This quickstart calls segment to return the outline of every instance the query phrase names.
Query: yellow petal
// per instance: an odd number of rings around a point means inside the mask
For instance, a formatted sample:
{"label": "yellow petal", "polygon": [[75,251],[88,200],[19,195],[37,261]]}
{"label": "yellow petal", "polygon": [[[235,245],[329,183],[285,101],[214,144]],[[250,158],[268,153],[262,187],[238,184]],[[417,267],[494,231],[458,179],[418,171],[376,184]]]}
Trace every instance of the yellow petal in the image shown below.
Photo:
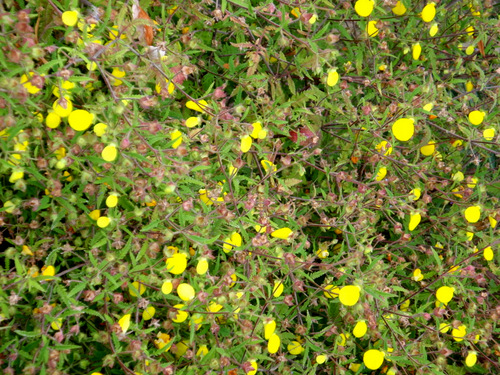
{"label": "yellow petal", "polygon": [[437,23],[434,23],[429,30],[429,35],[432,37],[434,37],[437,33],[439,31],[439,27]]}
{"label": "yellow petal", "polygon": [[268,352],[272,354],[275,353],[279,350],[281,343],[280,337],[275,333],[273,333],[269,339],[268,344]]}
{"label": "yellow petal", "polygon": [[452,300],[454,293],[454,288],[446,286],[441,286],[436,292],[436,297],[438,301],[443,303],[446,304]]}
{"label": "yellow petal", "polygon": [[423,146],[420,148],[420,152],[425,156],[429,156],[433,154],[435,151],[435,142],[433,141],[429,141],[429,142],[427,145]]}
{"label": "yellow petal", "polygon": [[480,125],[483,121],[485,116],[485,112],[477,111],[479,110],[474,110],[469,113],[468,118],[472,125]]}
{"label": "yellow petal", "polygon": [[396,15],[400,16],[405,14],[407,10],[403,3],[401,1],[397,1],[396,6],[392,8],[392,12]]}
{"label": "yellow petal", "polygon": [[418,60],[420,56],[422,49],[420,43],[417,43],[412,46],[412,56],[414,60]]}
{"label": "yellow petal", "polygon": [[436,14],[435,4],[431,2],[432,3],[429,3],[423,8],[422,13],[422,20],[427,23],[432,21],[434,18]]}
{"label": "yellow petal", "polygon": [[241,138],[241,142],[240,147],[241,152],[245,153],[249,151],[252,145],[252,139],[249,135],[245,135]]}
{"label": "yellow petal", "polygon": [[343,287],[341,287],[339,295],[339,299],[342,304],[346,306],[351,306],[355,305],[358,301],[360,296],[360,289],[358,286],[354,285],[348,285]]}
{"label": "yellow petal", "polygon": [[130,326],[131,314],[125,314],[118,322],[118,323],[121,328],[123,333],[126,333]]}
{"label": "yellow petal", "polygon": [[209,266],[208,262],[206,258],[202,258],[198,261],[196,269],[197,274],[202,275],[206,274],[208,270]]}
{"label": "yellow petal", "polygon": [[495,129],[493,128],[488,128],[483,131],[483,137],[488,141],[492,141],[495,136]]}
{"label": "yellow petal", "polygon": [[116,207],[118,202],[118,197],[116,194],[112,194],[108,196],[106,200],[106,206],[110,208]]}
{"label": "yellow petal", "polygon": [[97,226],[101,228],[106,228],[110,223],[110,218],[106,216],[102,216],[98,218],[97,222]]}
{"label": "yellow petal", "polygon": [[374,37],[379,34],[379,30],[376,26],[376,25],[378,21],[374,20],[370,21],[369,21],[366,27],[366,31],[369,37]]}
{"label": "yellow petal", "polygon": [[149,305],[143,312],[142,316],[143,318],[143,320],[147,321],[152,319],[154,317],[156,310],[153,306]]}
{"label": "yellow petal", "polygon": [[195,291],[193,287],[189,284],[185,283],[181,283],[177,288],[177,292],[180,298],[184,301],[189,301],[195,298]]}
{"label": "yellow petal", "polygon": [[284,285],[282,281],[276,281],[274,282],[273,291],[273,296],[277,298],[278,297],[283,293],[284,289]]}
{"label": "yellow petal", "polygon": [[410,118],[401,118],[396,121],[392,126],[392,133],[394,134],[395,138],[401,141],[408,141],[413,136],[414,132],[414,120]]}
{"label": "yellow petal", "polygon": [[106,162],[110,162],[114,161],[117,157],[118,154],[116,146],[115,146],[113,144],[106,146],[102,151],[101,156]]}
{"label": "yellow petal", "polygon": [[381,367],[382,364],[384,360],[385,354],[382,352],[378,350],[374,349],[369,349],[371,350],[366,351],[363,356],[363,362],[368,369],[372,370],[376,370]]}
{"label": "yellow petal", "polygon": [[188,128],[192,128],[199,125],[201,123],[201,119],[198,117],[189,117],[185,122],[185,123]]}
{"label": "yellow petal", "polygon": [[367,330],[367,325],[365,320],[361,320],[360,322],[359,320],[353,330],[353,334],[355,337],[360,338],[364,336],[366,334]]}
{"label": "yellow petal", "polygon": [[204,100],[198,100],[198,103],[197,103],[193,101],[189,101],[186,103],[186,107],[193,110],[200,112],[205,112],[204,109],[206,109],[208,107],[208,103]]}
{"label": "yellow petal", "polygon": [[412,231],[417,227],[421,220],[421,216],[420,213],[412,213],[410,217],[409,227],[409,231]]}
{"label": "yellow petal", "polygon": [[372,13],[374,6],[374,1],[372,0],[357,0],[355,4],[355,10],[358,15],[362,17],[367,17]]}
{"label": "yellow petal", "polygon": [[385,167],[381,167],[378,171],[376,175],[376,181],[380,181],[384,179],[387,173],[387,168]]}
{"label": "yellow petal", "polygon": [[168,273],[169,272],[177,275],[183,273],[187,266],[187,257],[185,254],[181,253],[177,253],[172,255],[172,257],[167,258],[166,263]]}
{"label": "yellow petal", "polygon": [[288,239],[293,233],[293,232],[290,228],[286,227],[273,231],[271,234],[272,237],[282,239]]}
{"label": "yellow petal", "polygon": [[172,147],[173,148],[175,149],[179,147],[183,141],[182,134],[179,130],[175,130],[170,133],[170,139],[175,142],[173,142]]}
{"label": "yellow petal", "polygon": [[465,362],[467,367],[472,367],[476,364],[477,360],[477,353],[474,351],[469,351],[466,358]]}
{"label": "yellow petal", "polygon": [[267,321],[269,322],[264,323],[264,338],[267,340],[269,340],[272,335],[274,334],[276,327],[276,322],[273,320]]}
{"label": "yellow petal", "polygon": [[62,22],[67,26],[72,27],[76,25],[78,21],[78,12],[74,11],[64,11],[62,15]]}
{"label": "yellow petal", "polygon": [[336,70],[332,70],[328,72],[327,83],[328,86],[332,87],[336,85],[338,83],[339,79],[339,75],[337,71]]}
{"label": "yellow petal", "polygon": [[470,223],[475,223],[480,220],[481,210],[480,206],[471,206],[466,209],[464,213],[465,219]]}

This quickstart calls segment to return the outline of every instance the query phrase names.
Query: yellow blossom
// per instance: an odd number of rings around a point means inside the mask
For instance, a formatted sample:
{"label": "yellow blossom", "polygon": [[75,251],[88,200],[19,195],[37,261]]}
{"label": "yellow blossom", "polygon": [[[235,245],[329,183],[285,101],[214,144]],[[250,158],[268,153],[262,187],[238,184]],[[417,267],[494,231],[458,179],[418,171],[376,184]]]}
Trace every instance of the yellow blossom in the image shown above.
{"label": "yellow blossom", "polygon": [[76,25],[78,21],[78,12],[74,11],[65,11],[64,13],[63,11],[61,18],[62,18],[62,22],[67,26],[72,27]]}
{"label": "yellow blossom", "polygon": [[130,326],[131,314],[125,314],[118,322],[118,323],[121,328],[123,333],[126,333]]}
{"label": "yellow blossom", "polygon": [[281,343],[280,337],[275,333],[273,333],[270,337],[268,341],[268,352],[272,354],[277,352],[279,350]]}
{"label": "yellow blossom", "polygon": [[366,28],[366,32],[369,37],[374,37],[379,34],[379,30],[376,26],[378,21],[374,20],[372,20],[368,22]]}
{"label": "yellow blossom", "polygon": [[376,181],[380,181],[384,179],[387,173],[387,168],[385,167],[381,167],[378,171],[376,175]]}
{"label": "yellow blossom", "polygon": [[396,5],[392,8],[392,12],[396,15],[400,16],[405,14],[407,10],[407,9],[402,2],[403,1],[397,1]]}
{"label": "yellow blossom", "polygon": [[154,317],[156,310],[153,305],[149,305],[143,312],[142,317],[144,318],[142,319],[146,321],[150,320]]}
{"label": "yellow blossom", "polygon": [[283,282],[278,280],[279,281],[275,281],[273,287],[273,296],[277,298],[278,297],[282,294],[284,290],[284,286]]}
{"label": "yellow blossom", "polygon": [[290,228],[286,227],[273,231],[271,234],[272,237],[282,239],[284,240],[289,238],[293,233],[293,232]]}
{"label": "yellow blossom", "polygon": [[427,23],[431,22],[434,18],[436,14],[435,3],[431,2],[430,2],[423,8],[421,16],[422,16],[422,20]]}
{"label": "yellow blossom", "polygon": [[339,294],[339,299],[342,304],[346,306],[351,306],[355,305],[358,301],[360,296],[360,289],[358,286],[354,285],[348,285],[341,288]]}
{"label": "yellow blossom", "polygon": [[423,280],[424,277],[420,269],[418,268],[413,271],[413,280],[418,281],[416,282]]}
{"label": "yellow blossom", "polygon": [[118,152],[118,151],[115,145],[114,144],[110,144],[103,149],[101,153],[101,157],[107,162],[111,162],[113,161],[117,158]]}
{"label": "yellow blossom", "polygon": [[480,206],[475,205],[477,206],[475,206],[471,206],[466,209],[464,213],[465,219],[470,223],[475,223],[480,220],[481,210]]}
{"label": "yellow blossom", "polygon": [[483,121],[486,115],[486,113],[481,111],[476,110],[469,112],[468,118],[471,123],[471,124],[476,126],[481,124]]}
{"label": "yellow blossom", "polygon": [[173,141],[172,148],[176,149],[180,146],[183,141],[182,134],[179,130],[175,130],[170,133],[170,139]]}
{"label": "yellow blossom", "polygon": [[420,213],[413,213],[410,215],[409,230],[410,231],[412,231],[417,227],[421,220],[421,216]]}
{"label": "yellow blossom", "polygon": [[208,103],[204,100],[198,100],[198,103],[195,102],[190,100],[191,101],[186,102],[186,107],[193,110],[203,113],[208,106]]}
{"label": "yellow blossom", "polygon": [[375,349],[371,349],[367,351],[366,351],[363,356],[363,362],[368,369],[372,370],[376,370],[380,368],[384,360],[385,354],[384,352]]}
{"label": "yellow blossom", "polygon": [[372,13],[374,6],[374,1],[372,0],[357,0],[355,4],[355,10],[358,15],[362,17],[367,17]]}
{"label": "yellow blossom", "polygon": [[333,69],[328,72],[327,81],[327,85],[331,87],[335,86],[338,82],[339,80],[339,76],[338,72],[334,69]]}
{"label": "yellow blossom", "polygon": [[142,295],[146,290],[146,286],[143,284],[136,281],[134,282],[133,282],[129,288],[129,292],[131,296],[136,297],[139,295]]}
{"label": "yellow blossom", "polygon": [[249,135],[245,135],[241,137],[241,139],[240,148],[241,152],[245,153],[249,151],[252,145],[252,139]]}
{"label": "yellow blossom", "polygon": [[169,272],[176,275],[181,274],[186,269],[187,265],[187,256],[183,253],[176,253],[171,256],[172,257],[167,258],[166,263],[168,273]]}

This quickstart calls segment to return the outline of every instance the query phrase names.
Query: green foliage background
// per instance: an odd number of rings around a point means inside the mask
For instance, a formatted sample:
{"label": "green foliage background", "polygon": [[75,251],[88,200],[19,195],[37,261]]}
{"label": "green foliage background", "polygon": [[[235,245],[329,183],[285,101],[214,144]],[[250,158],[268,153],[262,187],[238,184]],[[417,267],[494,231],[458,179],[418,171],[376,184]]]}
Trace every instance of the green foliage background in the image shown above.
{"label": "green foliage background", "polygon": [[[485,140],[484,129],[499,130],[499,4],[492,1],[439,1],[435,20],[425,24],[419,15],[426,2],[403,0],[407,12],[399,17],[391,11],[396,1],[378,1],[368,19],[357,16],[352,1],[287,1],[231,0],[140,1],[148,17],[134,18],[131,1],[7,0],[0,6],[0,155],[0,240],[3,251],[0,258],[0,367],[5,374],[161,374],[245,374],[254,360],[264,374],[371,373],[363,364],[363,354],[371,348],[386,352],[380,373],[423,374],[499,373],[499,333],[498,208],[500,188],[498,134]],[[75,109],[85,109],[107,127],[104,135],[71,129],[66,117],[55,130],[46,125],[47,115],[53,111],[54,88],[68,96]],[[352,308],[324,295],[325,286],[359,285],[361,298]],[[397,141],[390,129],[399,118],[415,119],[415,134],[408,142]],[[276,354],[269,354],[262,324],[275,319],[282,346]],[[188,269],[178,276],[168,272],[164,261],[176,251],[188,254]],[[256,121],[268,132],[264,139],[254,139],[250,151],[241,152],[241,137],[251,134]],[[462,342],[439,330],[441,323],[468,327]],[[436,305],[436,290],[442,286],[454,287],[454,296],[447,306]],[[184,303],[174,289],[181,282],[194,286],[196,297]],[[242,244],[226,253],[222,247],[234,231],[242,235]],[[61,12],[78,10],[80,25],[63,25]],[[479,205],[481,214],[476,224],[465,221],[464,210]],[[100,154],[107,145],[116,145],[119,156],[107,163]],[[475,109],[487,113],[482,124],[473,127],[467,115]],[[111,225],[101,229],[90,215],[95,210],[111,219]],[[175,324],[176,305],[182,302],[191,318]],[[360,320],[367,322],[368,334],[356,339],[351,331]],[[202,114],[185,106],[190,101],[206,100],[208,107]],[[270,233],[285,226],[294,232],[288,239],[274,238]],[[154,345],[160,332],[170,335],[167,351]],[[408,229],[411,214],[419,213],[423,219],[413,232]],[[287,350],[291,341],[298,341],[305,350],[297,356]],[[110,193],[119,194],[118,206],[109,209],[105,202]],[[125,334],[117,321],[131,313],[131,325]],[[477,364],[467,368],[463,362],[469,353],[477,352]],[[201,258],[209,260],[208,274],[195,272]],[[371,38],[366,33],[367,23],[374,20],[379,33]],[[326,77],[335,68],[340,82],[329,87]],[[425,157],[420,149],[433,140],[436,152]],[[141,317],[148,305],[157,309],[151,321]],[[184,120],[199,115],[200,125],[188,129]],[[150,26],[156,29],[151,47],[143,34]],[[173,282],[174,292],[165,294],[160,291],[165,280]],[[282,282],[285,290],[278,298],[273,295],[274,284]],[[415,42],[423,47],[420,58],[411,58]],[[49,265],[55,267],[55,277],[42,275]],[[112,74],[118,70],[125,72],[121,85]],[[265,170],[262,159],[274,163],[276,170]],[[440,28],[435,37],[428,34],[433,22]],[[133,281],[147,287],[139,297]],[[176,129],[182,133],[182,145],[172,136]],[[423,280],[415,281],[414,269],[421,269]],[[210,303],[222,305],[221,311],[210,311]],[[392,154],[376,146],[385,141]],[[215,203],[200,199],[200,189]],[[484,251],[489,246],[494,253],[491,261]],[[327,355],[325,363],[317,363],[318,355]],[[166,78],[176,87],[170,95]],[[197,355],[204,344],[209,352]],[[386,177],[375,178],[386,167]],[[31,84],[20,80],[28,74]],[[258,234],[255,224],[266,229]]]}

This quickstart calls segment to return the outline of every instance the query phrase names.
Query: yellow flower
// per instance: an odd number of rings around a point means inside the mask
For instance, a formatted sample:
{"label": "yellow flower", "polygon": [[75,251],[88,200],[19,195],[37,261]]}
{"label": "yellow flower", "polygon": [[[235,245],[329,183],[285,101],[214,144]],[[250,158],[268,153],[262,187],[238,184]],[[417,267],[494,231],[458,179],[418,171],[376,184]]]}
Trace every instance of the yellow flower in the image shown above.
{"label": "yellow flower", "polygon": [[129,288],[129,292],[131,296],[136,297],[139,295],[137,294],[142,295],[146,290],[146,286],[143,284],[136,281],[134,282],[133,282]]}
{"label": "yellow flower", "polygon": [[51,265],[47,266],[45,266],[41,269],[43,277],[44,276],[54,276],[55,274],[55,268]]}
{"label": "yellow flower", "polygon": [[119,79],[125,77],[126,73],[125,71],[118,67],[114,67],[112,73],[111,72],[112,77],[113,77],[111,81],[114,87],[115,86],[119,86],[123,84],[123,81]]}
{"label": "yellow flower", "polygon": [[379,34],[379,30],[376,26],[376,25],[378,21],[374,20],[368,22],[366,27],[366,31],[369,37],[374,37]]}
{"label": "yellow flower", "polygon": [[445,333],[449,331],[450,327],[450,324],[445,323],[443,322],[444,323],[440,323],[439,330],[441,333]]}
{"label": "yellow flower", "polygon": [[284,240],[289,238],[293,233],[293,232],[290,228],[286,227],[273,231],[271,234],[272,237],[282,239]]}
{"label": "yellow flower", "polygon": [[143,320],[147,321],[152,319],[154,317],[156,310],[153,306],[149,305],[143,312],[142,316],[143,318]]}
{"label": "yellow flower", "polygon": [[118,323],[121,328],[123,333],[126,333],[130,326],[131,314],[125,314],[118,322]]}
{"label": "yellow flower", "polygon": [[237,247],[241,246],[242,242],[242,238],[240,234],[236,232],[233,232],[230,237],[227,238],[223,241],[225,242],[223,245],[223,250],[225,253],[229,253],[233,248],[233,247]]}
{"label": "yellow flower", "polygon": [[116,147],[114,144],[110,144],[103,149],[101,153],[101,157],[107,162],[111,162],[115,160],[117,158],[118,152]]}
{"label": "yellow flower", "polygon": [[454,181],[459,182],[463,181],[465,178],[464,174],[460,171],[456,172],[452,177],[452,178]]}
{"label": "yellow flower", "polygon": [[472,125],[476,125],[474,126],[480,125],[483,121],[485,117],[486,113],[481,111],[476,110],[469,112],[468,118]]}
{"label": "yellow flower", "polygon": [[470,223],[475,223],[480,220],[481,210],[480,206],[475,205],[477,206],[472,206],[467,208],[464,213],[465,219]]}
{"label": "yellow flower", "polygon": [[173,148],[175,149],[179,147],[183,141],[182,134],[179,130],[175,130],[170,133],[170,139],[175,142],[173,142],[172,147]]}
{"label": "yellow flower", "polygon": [[[174,92],[175,88],[175,85],[167,79],[165,79],[165,83],[167,86],[167,91],[170,95]],[[159,82],[155,87],[155,91],[159,94],[160,94],[162,89],[162,86]]]}
{"label": "yellow flower", "polygon": [[177,253],[172,255],[172,257],[167,258],[166,263],[168,273],[169,272],[177,275],[183,273],[187,266],[187,256],[183,253]]}
{"label": "yellow flower", "polygon": [[375,349],[371,349],[367,351],[366,351],[363,356],[363,362],[368,369],[372,370],[376,370],[381,367],[382,364],[384,360],[385,354],[384,352]]}
{"label": "yellow flower", "polygon": [[294,17],[299,18],[301,14],[301,13],[300,9],[296,7],[297,8],[293,8],[291,12],[290,12]]}
{"label": "yellow flower", "polygon": [[173,289],[173,285],[171,281],[169,279],[168,281],[164,281],[161,288],[162,293],[166,295],[171,293]]}
{"label": "yellow flower", "polygon": [[420,269],[418,268],[413,271],[413,275],[412,279],[418,282],[419,281],[423,280],[424,277]]}
{"label": "yellow flower", "polygon": [[62,22],[67,26],[72,27],[76,25],[78,21],[78,12],[74,11],[66,11],[62,13]]}
{"label": "yellow flower", "polygon": [[107,198],[105,203],[108,208],[112,208],[117,206],[118,202],[118,198],[117,194],[110,194]]}
{"label": "yellow flower", "polygon": [[413,201],[417,201],[421,196],[421,190],[420,188],[416,188],[410,191],[410,196]]}
{"label": "yellow flower", "polygon": [[427,145],[423,146],[420,148],[420,152],[425,156],[429,156],[433,154],[435,151],[436,146],[435,145],[435,141],[429,141]]}
{"label": "yellow flower", "polygon": [[324,287],[324,292],[325,297],[331,299],[336,298],[339,296],[340,292],[340,288],[331,284]]}
{"label": "yellow flower", "polygon": [[177,309],[176,313],[175,318],[171,319],[176,323],[181,323],[185,321],[188,318],[189,314],[188,312],[180,310],[185,307],[184,306],[183,304],[179,304],[172,306],[176,309]]}
{"label": "yellow flower", "polygon": [[196,269],[197,274],[202,275],[206,274],[208,270],[209,266],[208,261],[206,258],[200,258],[197,264]]}
{"label": "yellow flower", "polygon": [[193,110],[203,113],[208,106],[208,103],[204,100],[198,100],[198,103],[193,102],[195,101],[190,101],[186,102],[186,107]]}
{"label": "yellow flower", "polygon": [[376,181],[380,181],[384,179],[387,173],[387,168],[385,167],[381,167],[378,171],[376,175]]}
{"label": "yellow flower", "polygon": [[401,1],[397,1],[396,6],[392,8],[392,12],[396,15],[400,16],[405,14],[407,10],[407,9]]}
{"label": "yellow flower", "polygon": [[335,86],[338,82],[339,80],[339,75],[335,68],[331,70],[329,70],[327,78],[327,85],[331,87]]}
{"label": "yellow flower", "polygon": [[[30,79],[34,74],[33,72],[29,72],[28,75],[24,74],[21,76],[20,81],[20,82],[26,89],[30,94],[34,94],[38,93],[41,89],[36,86],[32,84],[31,85]],[[29,74],[29,78],[28,76]]]}
{"label": "yellow flower", "polygon": [[473,54],[475,49],[473,44],[472,44],[468,46],[465,51],[468,56],[472,55]]}
{"label": "yellow flower", "polygon": [[60,125],[61,121],[61,117],[55,113],[53,112],[49,112],[46,117],[45,120],[46,126],[53,129],[58,127]]}
{"label": "yellow flower", "polygon": [[408,141],[413,136],[414,132],[414,119],[410,118],[401,118],[394,123],[392,127],[392,132],[396,139],[403,141]]}
{"label": "yellow flower", "polygon": [[387,156],[391,154],[392,154],[393,149],[389,144],[387,141],[383,141],[381,142],[375,146],[375,148],[378,152],[382,153]]}
{"label": "yellow flower", "polygon": [[252,125],[253,129],[251,134],[250,135],[252,138],[257,139],[265,139],[267,135],[267,130],[266,130],[262,128],[262,124],[259,122],[254,122]]}
{"label": "yellow flower", "polygon": [[34,255],[30,248],[28,246],[24,245],[22,247],[22,252],[20,252],[24,255],[29,255],[33,256]]}
{"label": "yellow flower", "polygon": [[492,216],[488,216],[488,218],[491,228],[494,229],[497,225],[497,220]]}
{"label": "yellow flower", "polygon": [[62,318],[59,318],[51,322],[51,328],[57,331],[61,329],[62,325]]}
{"label": "yellow flower", "polygon": [[97,221],[100,216],[100,210],[94,210],[90,212],[89,215],[91,219]]}
{"label": "yellow flower", "polygon": [[374,1],[372,0],[357,0],[355,4],[355,10],[358,15],[362,17],[367,17],[372,13],[374,6]]}
{"label": "yellow flower", "polygon": [[66,97],[65,96],[64,100],[58,99],[53,103],[53,107],[54,113],[61,117],[62,118],[68,117],[71,113],[73,110],[73,106],[71,100],[70,100]]}
{"label": "yellow flower", "polygon": [[9,182],[13,183],[24,178],[24,171],[22,170],[14,170],[10,176],[9,178]]}
{"label": "yellow flower", "polygon": [[338,338],[337,341],[340,346],[345,346],[348,338],[350,337],[350,334],[348,332],[347,334],[341,333]]}
{"label": "yellow flower", "polygon": [[353,335],[358,338],[360,338],[364,336],[366,334],[367,330],[367,325],[365,320],[361,320],[357,322],[353,330]]}
{"label": "yellow flower", "polygon": [[435,3],[431,2],[430,2],[423,8],[421,16],[422,16],[422,20],[427,23],[431,22],[434,18],[436,14]]}
{"label": "yellow flower", "polygon": [[491,246],[489,246],[485,248],[483,252],[483,255],[486,261],[490,261],[493,260],[494,256],[493,250],[492,250]]}
{"label": "yellow flower", "polygon": [[468,351],[467,358],[466,356],[465,362],[467,367],[472,367],[476,364],[477,360],[477,353],[474,351]]}
{"label": "yellow flower", "polygon": [[327,356],[325,355],[318,355],[315,360],[316,360],[317,365],[318,364],[322,364],[326,362],[327,358]]}
{"label": "yellow flower", "polygon": [[252,145],[252,139],[249,135],[245,135],[241,137],[241,139],[240,148],[241,152],[245,153],[249,151]]}
{"label": "yellow flower", "polygon": [[264,169],[266,173],[276,172],[277,170],[277,169],[276,165],[269,161],[265,159],[263,159],[262,161],[261,159],[261,164]]}
{"label": "yellow flower", "polygon": [[76,131],[84,131],[89,128],[94,119],[94,116],[86,110],[75,110],[70,113],[68,118],[68,122],[71,128],[72,128]]}
{"label": "yellow flower", "polygon": [[[110,40],[114,40],[118,37],[119,31],[118,27],[117,25],[113,25],[111,28],[111,30],[109,32],[109,38]],[[122,33],[121,35],[120,33],[120,39],[125,39],[126,37],[126,35]]]}
{"label": "yellow flower", "polygon": [[439,29],[438,25],[437,23],[433,23],[429,30],[429,35],[432,37],[434,37],[437,33]]}
{"label": "yellow flower", "polygon": [[196,117],[192,116],[194,117],[189,117],[185,122],[186,127],[191,128],[192,128],[199,125],[201,123],[201,119],[200,117]]}
{"label": "yellow flower", "polygon": [[189,284],[185,283],[181,283],[177,288],[177,292],[180,298],[184,301],[189,301],[195,298],[195,291],[193,287]]}
{"label": "yellow flower", "polygon": [[97,226],[101,228],[105,228],[109,225],[111,221],[109,217],[105,216],[102,216],[98,218],[97,222]]}
{"label": "yellow flower", "polygon": [[300,355],[305,350],[301,343],[297,341],[293,341],[289,344],[288,344],[287,348],[290,354],[295,355]]}
{"label": "yellow flower", "polygon": [[[158,349],[162,349],[166,346],[171,342],[171,339],[169,335],[165,333],[158,333],[157,335],[157,339],[153,341],[155,345]],[[170,349],[170,345],[169,347],[165,349],[165,353],[166,352]]]}
{"label": "yellow flower", "polygon": [[469,81],[467,81],[466,86],[466,90],[467,92],[471,92],[474,88],[473,84]]}
{"label": "yellow flower", "polygon": [[348,285],[341,288],[339,294],[339,299],[342,304],[346,306],[351,306],[355,305],[358,301],[360,296],[360,289],[358,286],[354,285]]}
{"label": "yellow flower", "polygon": [[264,338],[267,340],[269,340],[272,335],[274,334],[276,327],[276,323],[274,319],[271,319],[264,323]]}
{"label": "yellow flower", "polygon": [[209,351],[206,345],[200,345],[200,346],[196,353],[197,356],[202,357],[206,355]]}
{"label": "yellow flower", "polygon": [[453,297],[454,292],[454,288],[446,286],[441,286],[436,292],[436,297],[438,301],[445,304],[446,305]]}
{"label": "yellow flower", "polygon": [[207,309],[208,312],[216,313],[220,311],[223,307],[224,306],[214,301],[211,301],[208,306]]}
{"label": "yellow flower", "polygon": [[256,374],[258,369],[258,365],[256,361],[255,360],[251,360],[250,363],[253,370],[248,371],[246,374],[247,375],[254,375]]}
{"label": "yellow flower", "polygon": [[278,280],[279,281],[275,281],[273,287],[273,293],[272,293],[275,298],[280,297],[284,290],[284,286],[283,282]]}
{"label": "yellow flower", "polygon": [[270,337],[268,341],[268,352],[272,354],[277,352],[279,350],[281,343],[280,337],[275,333],[273,333]]}
{"label": "yellow flower", "polygon": [[458,342],[463,341],[463,338],[467,333],[466,325],[461,325],[457,328],[452,330],[452,335],[454,339],[454,340]]}
{"label": "yellow flower", "polygon": [[495,136],[495,129],[493,128],[488,128],[483,131],[483,137],[488,141],[492,141]]}
{"label": "yellow flower", "polygon": [[410,215],[409,230],[410,231],[412,231],[417,227],[421,220],[421,216],[420,213],[413,213]]}
{"label": "yellow flower", "polygon": [[412,56],[414,60],[419,60],[419,58],[421,54],[422,49],[420,43],[415,43],[412,47]]}

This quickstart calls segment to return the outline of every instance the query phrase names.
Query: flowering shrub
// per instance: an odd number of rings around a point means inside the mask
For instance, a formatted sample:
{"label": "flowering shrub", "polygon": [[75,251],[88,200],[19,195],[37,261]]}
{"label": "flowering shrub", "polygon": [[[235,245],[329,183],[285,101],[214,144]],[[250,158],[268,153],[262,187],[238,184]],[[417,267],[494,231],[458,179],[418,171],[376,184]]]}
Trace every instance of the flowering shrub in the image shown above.
{"label": "flowering shrub", "polygon": [[0,259],[0,367],[5,374],[308,374],[321,373],[452,374],[500,372],[498,333],[500,283],[498,267],[499,173],[498,123],[499,63],[497,36],[499,6],[492,1],[278,1],[238,0],[134,1],[6,1],[0,6],[2,78],[0,82],[0,244],[3,250]]}

